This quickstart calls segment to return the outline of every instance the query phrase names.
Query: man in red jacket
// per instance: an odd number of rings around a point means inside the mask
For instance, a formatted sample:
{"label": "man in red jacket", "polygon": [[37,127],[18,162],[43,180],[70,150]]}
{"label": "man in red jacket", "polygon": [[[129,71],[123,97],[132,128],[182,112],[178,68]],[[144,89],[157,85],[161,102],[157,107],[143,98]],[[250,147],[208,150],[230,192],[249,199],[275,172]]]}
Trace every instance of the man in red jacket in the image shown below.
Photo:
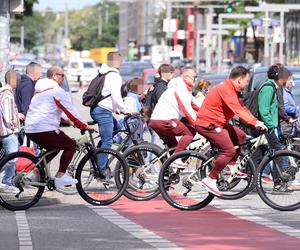
{"label": "man in red jacket", "polygon": [[237,66],[231,71],[229,79],[225,80],[210,90],[198,112],[195,124],[196,131],[205,137],[215,146],[219,149],[219,154],[215,160],[213,169],[210,171],[209,176],[203,179],[201,183],[207,190],[209,192],[218,196],[222,195],[218,189],[216,182],[216,180],[220,172],[228,165],[234,165],[240,153],[240,150],[236,150],[233,146],[245,142],[246,134],[237,127],[228,124],[229,120],[235,116],[237,116],[246,123],[260,129],[264,130],[266,128],[263,122],[257,120],[238,98],[238,93],[246,88],[249,83],[250,73],[247,69],[241,66]]}

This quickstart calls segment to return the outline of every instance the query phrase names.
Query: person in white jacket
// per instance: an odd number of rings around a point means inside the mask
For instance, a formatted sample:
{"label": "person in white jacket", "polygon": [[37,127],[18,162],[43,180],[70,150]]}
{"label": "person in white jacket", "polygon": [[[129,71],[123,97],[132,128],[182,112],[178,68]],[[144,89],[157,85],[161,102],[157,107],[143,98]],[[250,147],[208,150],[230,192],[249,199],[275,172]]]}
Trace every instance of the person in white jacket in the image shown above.
{"label": "person in white jacket", "polygon": [[[100,69],[100,74],[104,74],[109,72],[105,77],[104,85],[102,91],[102,96],[108,96],[108,97],[100,101],[95,108],[91,108],[90,112],[91,118],[98,123],[101,139],[98,144],[98,148],[99,147],[111,148],[113,141],[113,130],[119,127],[117,120],[113,116],[113,112],[120,112],[125,114],[128,113],[122,98],[121,93],[122,80],[119,72],[121,61],[121,55],[117,52],[110,52],[107,56],[107,65],[103,64]],[[99,170],[101,179],[105,179],[106,177],[105,171],[108,158],[106,154],[101,154],[99,158]]]}
{"label": "person in white jacket", "polygon": [[[25,121],[25,132],[28,138],[47,150],[58,149],[63,151],[61,156],[59,169],[55,176],[55,186],[60,188],[65,186],[77,184],[77,180],[72,178],[66,171],[72,159],[76,149],[76,144],[74,140],[69,137],[62,131],[59,128],[62,116],[65,120],[69,119],[77,128],[91,130],[95,130],[94,126],[87,125],[85,121],[82,120],[73,106],[69,96],[61,87],[64,77],[64,72],[60,67],[54,66],[47,70],[47,77],[38,81],[35,86],[35,92],[30,104]],[[49,162],[59,153],[57,152],[46,156],[46,161]]]}
{"label": "person in white jacket", "polygon": [[[174,78],[169,82],[167,90],[162,94],[153,111],[151,116],[149,125],[160,137],[169,148],[176,147],[174,153],[184,150],[191,142],[196,132],[192,127],[196,119],[196,113],[193,106],[191,90],[196,78],[196,73],[194,69],[190,67],[186,67],[182,69],[182,73],[180,77]],[[179,160],[173,163],[179,168],[187,166]],[[184,116],[187,120],[188,124],[182,122],[181,120]],[[176,136],[182,136],[177,143]]]}

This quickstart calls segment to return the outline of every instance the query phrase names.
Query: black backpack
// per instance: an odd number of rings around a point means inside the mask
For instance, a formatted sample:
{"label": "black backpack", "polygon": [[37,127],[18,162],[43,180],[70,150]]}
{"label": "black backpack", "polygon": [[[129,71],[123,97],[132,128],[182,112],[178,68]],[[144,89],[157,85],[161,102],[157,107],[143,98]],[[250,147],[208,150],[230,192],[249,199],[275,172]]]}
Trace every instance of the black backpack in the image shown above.
{"label": "black backpack", "polygon": [[154,88],[156,87],[152,86],[147,90],[147,92],[143,100],[143,102],[142,102],[145,107],[150,107],[153,112],[154,106],[154,102],[153,104],[152,97],[154,92]]}
{"label": "black backpack", "polygon": [[259,117],[258,98],[260,90],[264,87],[267,86],[272,86],[273,88],[272,103],[274,100],[274,98],[277,91],[275,85],[269,82],[265,82],[261,87],[250,92],[245,94],[243,101],[245,105],[253,115],[257,118],[259,118]]}
{"label": "black backpack", "polygon": [[103,85],[104,87],[105,76],[109,73],[115,71],[109,71],[104,74],[100,74],[100,73],[92,80],[87,90],[86,91],[83,95],[82,100],[82,104],[85,106],[93,108],[97,106],[99,102],[110,96],[111,96],[111,94],[104,96],[102,95]]}

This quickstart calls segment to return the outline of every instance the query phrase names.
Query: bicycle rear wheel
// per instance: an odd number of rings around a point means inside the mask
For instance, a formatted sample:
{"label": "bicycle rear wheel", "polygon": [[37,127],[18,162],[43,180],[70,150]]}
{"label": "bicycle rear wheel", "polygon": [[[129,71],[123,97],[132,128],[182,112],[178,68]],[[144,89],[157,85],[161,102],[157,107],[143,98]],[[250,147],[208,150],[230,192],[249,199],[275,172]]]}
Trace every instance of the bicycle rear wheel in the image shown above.
{"label": "bicycle rear wheel", "polygon": [[[75,176],[78,181],[76,185],[78,192],[83,199],[89,203],[93,205],[103,206],[108,205],[114,202],[120,198],[124,192],[128,184],[128,167],[124,158],[118,151],[108,148],[98,148],[95,152],[91,152],[84,156],[78,165]],[[105,155],[108,157],[108,161],[105,172],[106,172],[106,180],[100,180],[98,172],[98,159],[101,155]],[[117,177],[120,181],[119,185],[116,184],[116,179]]]}
{"label": "bicycle rear wheel", "polygon": [[13,179],[13,182],[18,191],[18,193],[6,190],[4,186],[0,190],[0,205],[9,210],[14,211],[21,210],[25,210],[33,206],[38,202],[42,195],[44,191],[46,185],[45,174],[44,169],[37,165],[38,159],[30,153],[22,152],[16,152],[11,154],[10,154],[3,158],[0,163],[0,179],[4,176],[5,168],[11,166],[20,164],[22,161],[23,170],[17,171]]}
{"label": "bicycle rear wheel", "polygon": [[[163,165],[159,175],[159,187],[162,195],[165,200],[172,206],[178,209],[183,210],[195,210],[200,209],[208,205],[214,197],[214,195],[207,192],[200,184],[201,180],[201,174],[198,173],[208,158],[204,155],[198,152],[190,151],[183,151],[172,155]],[[182,161],[187,163],[187,167],[184,169],[179,169],[174,167],[172,163],[177,159],[181,159]]]}
{"label": "bicycle rear wheel", "polygon": [[153,144],[149,143],[130,147],[125,151],[123,155],[128,165],[129,169],[129,181],[128,186],[124,194],[128,198],[134,200],[149,200],[157,196],[160,192],[158,184],[158,178],[161,167],[164,159],[158,159],[161,154],[163,150],[159,147]]}
{"label": "bicycle rear wheel", "polygon": [[[257,187],[258,193],[262,200],[269,206],[277,210],[284,211],[292,211],[300,208],[300,175],[299,171],[300,161],[300,153],[295,151],[284,150],[280,150],[275,152],[273,156],[266,156],[261,163],[258,169],[257,183]],[[279,166],[278,162],[285,163],[280,165]],[[286,169],[282,169],[282,166],[286,166]],[[265,181],[268,179],[270,181]]]}

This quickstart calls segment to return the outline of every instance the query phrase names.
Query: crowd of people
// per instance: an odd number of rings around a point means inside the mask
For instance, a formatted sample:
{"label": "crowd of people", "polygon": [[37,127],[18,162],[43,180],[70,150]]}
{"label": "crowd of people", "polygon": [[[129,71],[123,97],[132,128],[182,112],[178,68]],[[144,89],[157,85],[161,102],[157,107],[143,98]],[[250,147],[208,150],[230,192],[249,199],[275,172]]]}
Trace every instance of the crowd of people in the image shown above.
{"label": "crowd of people", "polygon": [[[258,115],[252,114],[240,98],[240,94],[248,87],[250,76],[250,71],[242,66],[237,66],[231,70],[229,78],[214,87],[205,79],[197,80],[196,70],[191,67],[183,67],[179,76],[174,77],[174,67],[170,64],[163,64],[159,67],[158,72],[152,87],[145,91],[143,81],[139,78],[135,78],[123,84],[119,71],[122,57],[118,52],[110,52],[107,57],[107,64],[103,64],[100,69],[100,74],[105,75],[102,92],[105,97],[95,106],[90,108],[90,117],[97,122],[101,139],[97,147],[112,147],[115,130],[122,126],[122,122],[118,121],[115,114],[130,114],[137,113],[141,114],[141,118],[132,122],[132,132],[137,141],[142,141],[144,132],[149,129],[151,136],[151,141],[157,143],[160,139],[168,148],[175,148],[174,153],[185,150],[197,133],[209,140],[219,151],[212,168],[207,177],[201,181],[201,185],[209,192],[218,196],[222,195],[217,186],[217,177],[225,167],[231,172],[235,171],[235,163],[240,153],[234,146],[245,142],[246,134],[242,129],[232,124],[232,118],[237,117],[245,123],[259,130],[269,130],[267,138],[272,148],[278,150],[284,147],[279,139],[280,134],[287,129],[293,120],[298,117],[298,107],[292,94],[292,74],[284,66],[279,64],[271,66],[268,71],[268,80],[260,86],[257,102]],[[12,69],[5,74],[5,85],[0,90],[0,125],[1,141],[6,154],[17,151],[23,139],[22,123],[27,137],[35,143],[35,153],[39,154],[37,145],[48,150],[55,149],[63,150],[58,171],[55,177],[55,185],[59,187],[76,184],[77,180],[68,175],[66,171],[75,151],[76,146],[75,141],[65,134],[59,127],[62,118],[67,123],[82,129],[95,130],[94,126],[87,125],[73,106],[68,96],[61,87],[64,76],[64,72],[60,67],[54,66],[48,69],[46,78],[41,79],[41,66],[36,63],[30,63],[26,69],[26,73],[21,75]],[[0,190],[16,192],[13,181],[15,169],[15,162],[6,167]],[[289,188],[283,184],[270,167],[270,172],[265,174],[265,180],[273,181],[275,191],[288,192]],[[101,154],[98,160],[99,172],[98,176],[101,180],[106,178],[106,168],[108,160],[106,154]],[[175,168],[183,169],[187,167],[187,163],[179,159],[171,165]],[[257,163],[265,153],[263,148],[254,155]],[[286,159],[282,158],[280,166],[284,169],[286,165]],[[53,154],[47,157],[48,162],[57,155]],[[239,172],[236,178],[244,178],[244,174]]]}

